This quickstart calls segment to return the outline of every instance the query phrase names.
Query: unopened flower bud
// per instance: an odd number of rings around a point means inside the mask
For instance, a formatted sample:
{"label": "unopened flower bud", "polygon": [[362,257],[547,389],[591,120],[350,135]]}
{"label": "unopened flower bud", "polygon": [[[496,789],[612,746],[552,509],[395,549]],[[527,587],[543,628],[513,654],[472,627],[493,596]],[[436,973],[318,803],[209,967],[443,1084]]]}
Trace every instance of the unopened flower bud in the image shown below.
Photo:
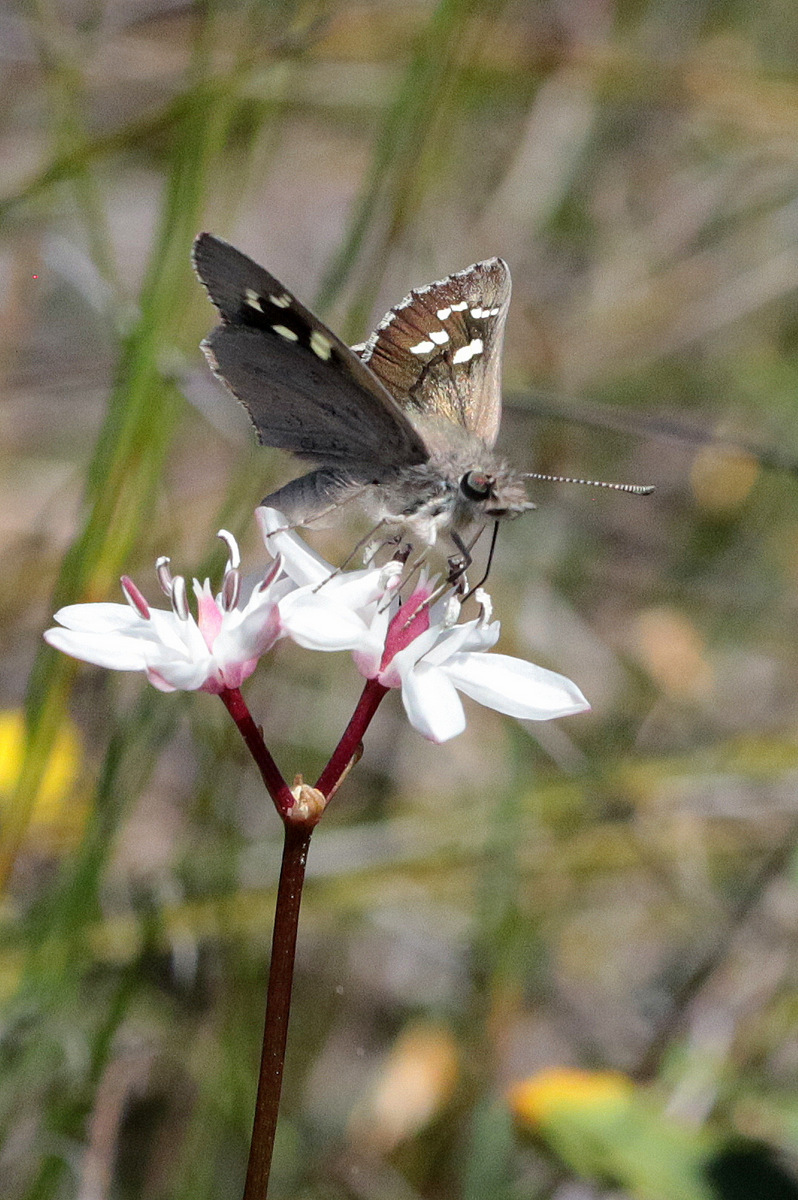
{"label": "unopened flower bud", "polygon": [[289,813],[289,818],[292,822],[310,825],[315,825],[322,815],[327,805],[327,800],[321,791],[307,784],[299,782],[290,789],[295,801]]}

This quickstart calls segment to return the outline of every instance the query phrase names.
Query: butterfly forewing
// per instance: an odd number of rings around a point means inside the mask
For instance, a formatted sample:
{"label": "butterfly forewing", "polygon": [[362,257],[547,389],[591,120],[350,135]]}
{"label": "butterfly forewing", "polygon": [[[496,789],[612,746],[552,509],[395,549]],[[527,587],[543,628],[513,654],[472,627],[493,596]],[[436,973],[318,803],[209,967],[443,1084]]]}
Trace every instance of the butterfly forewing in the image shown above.
{"label": "butterfly forewing", "polygon": [[461,425],[492,446],[497,436],[501,414],[501,360],[504,327],[510,300],[511,282],[508,266],[496,257],[474,265],[443,280],[412,291],[400,304],[390,310],[365,344],[356,351],[397,402],[412,413],[438,416]]}
{"label": "butterfly forewing", "polygon": [[212,368],[248,411],[261,442],[312,460],[346,468],[368,463],[377,468],[393,468],[425,462],[429,455],[423,441],[381,382],[341,340],[268,272],[229,244],[206,233],[195,239],[194,266],[223,320],[202,345]]}

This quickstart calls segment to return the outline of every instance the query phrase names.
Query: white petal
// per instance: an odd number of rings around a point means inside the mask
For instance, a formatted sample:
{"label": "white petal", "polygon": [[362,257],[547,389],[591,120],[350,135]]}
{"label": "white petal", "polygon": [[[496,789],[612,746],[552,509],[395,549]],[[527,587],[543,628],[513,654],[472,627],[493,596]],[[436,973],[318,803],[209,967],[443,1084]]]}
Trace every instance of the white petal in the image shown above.
{"label": "white petal", "polygon": [[178,690],[177,686],[165,679],[160,673],[153,669],[148,668],[146,672],[146,676],[149,682],[158,690],[165,693],[171,693]]}
{"label": "white petal", "polygon": [[470,627],[469,637],[463,647],[464,651],[472,652],[489,650],[496,644],[500,636],[501,626],[500,621],[485,622],[481,617],[476,622],[469,623]]}
{"label": "white petal", "polygon": [[63,607],[56,612],[55,619],[62,625],[71,630],[98,633],[116,632],[141,626],[146,627],[148,622],[133,610],[129,605],[105,602],[73,604]]}
{"label": "white petal", "polygon": [[431,627],[420,634],[403,649],[396,653],[388,665],[403,676],[417,663],[419,659],[428,654],[443,635],[441,627]]}
{"label": "white petal", "polygon": [[586,711],[590,706],[577,686],[564,676],[517,658],[498,654],[462,653],[454,656],[447,661],[444,669],[454,686],[482,704],[502,713],[522,719],[544,720]]}
{"label": "white petal", "polygon": [[[284,530],[289,523],[287,518],[277,510],[261,505],[254,512],[267,548],[272,555],[283,554],[285,572],[298,584],[318,584],[329,577],[333,570],[332,566],[316,553],[292,531]],[[274,533],[277,529],[285,532]]]}
{"label": "white petal", "polygon": [[89,633],[65,629],[54,628],[47,631],[44,635],[45,640],[53,647],[71,656],[103,667],[120,670],[143,670],[146,665],[145,652],[148,644],[140,640],[132,639],[123,634],[107,633]]}
{"label": "white petal", "polygon": [[156,609],[150,609],[150,623],[143,623],[149,626],[147,641],[162,645],[171,655],[183,659],[204,659],[208,652],[208,647],[195,619],[190,613],[186,619],[182,619],[173,612]]}
{"label": "white petal", "polygon": [[[377,676],[384,652],[388,627],[396,608],[395,601],[377,605],[369,623],[367,635],[353,653],[353,659],[358,670],[365,678],[373,678]],[[389,681],[385,686],[399,686],[399,676],[397,671],[396,678]]]}
{"label": "white petal", "polygon": [[370,568],[361,570],[342,573],[330,579],[316,594],[322,599],[326,596],[334,599],[336,603],[356,609],[360,609],[383,597],[385,590],[383,570],[378,568]]}
{"label": "white petal", "polygon": [[[149,619],[143,618],[126,605],[99,602],[66,606],[58,611],[55,618],[68,629],[87,636],[115,636],[129,640],[132,648],[127,653],[138,653],[134,648],[138,642],[146,645],[163,644],[182,657],[191,654],[205,655],[207,649],[193,615],[183,621],[174,612],[151,607]],[[128,666],[118,669],[135,669]]]}
{"label": "white petal", "polygon": [[[358,648],[352,650],[353,660],[357,669],[361,675],[368,679],[378,677],[383,646],[375,644],[368,649]],[[385,686],[399,686],[398,676],[396,681],[385,682]]]}
{"label": "white petal", "polygon": [[254,610],[244,615],[243,619],[235,621],[224,620],[220,631],[213,643],[213,659],[224,672],[236,663],[243,663],[260,657],[276,642],[281,630],[281,623],[276,608],[272,603],[260,611]]}
{"label": "white petal", "polygon": [[292,594],[281,603],[280,612],[283,631],[300,645],[306,648],[324,651],[353,650],[360,647],[368,638],[368,629],[361,617],[348,608],[320,599],[318,595],[306,594],[299,596]]}
{"label": "white petal", "polygon": [[240,657],[246,659],[260,656],[274,644],[280,633],[280,621],[279,610],[273,596],[268,592],[259,592],[255,591],[244,609],[224,615],[221,630],[213,646],[214,655],[218,656],[220,638],[226,643],[234,638],[239,650]]}
{"label": "white petal", "polygon": [[[159,659],[159,655],[153,655],[147,665],[147,670],[150,681],[161,690],[198,690],[215,671],[215,664],[209,655],[202,663],[195,660]],[[154,672],[158,678],[152,678],[149,672]],[[168,686],[164,687],[160,681]]]}
{"label": "white petal", "polygon": [[462,704],[454,688],[444,673],[440,669],[422,665],[407,672],[402,683],[402,699],[408,718],[415,729],[431,741],[441,743],[461,733],[465,728],[466,721]]}
{"label": "white petal", "polygon": [[442,665],[456,653],[490,649],[497,642],[500,632],[500,625],[498,621],[486,626],[478,618],[469,622],[446,629],[439,630],[439,636],[434,646],[425,657],[425,661],[433,665]]}

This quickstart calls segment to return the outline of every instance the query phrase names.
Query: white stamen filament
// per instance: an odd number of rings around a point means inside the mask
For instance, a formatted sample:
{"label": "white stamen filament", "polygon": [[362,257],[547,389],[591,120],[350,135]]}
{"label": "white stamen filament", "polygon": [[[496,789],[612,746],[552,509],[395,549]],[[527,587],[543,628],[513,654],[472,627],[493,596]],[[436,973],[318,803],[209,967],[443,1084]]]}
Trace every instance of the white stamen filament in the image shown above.
{"label": "white stamen filament", "polygon": [[283,570],[283,560],[282,555],[278,553],[267,569],[262,580],[258,586],[258,591],[266,591]]}
{"label": "white stamen filament", "polygon": [[172,591],[172,577],[170,569],[170,565],[171,559],[166,556],[161,556],[156,560],[155,569],[159,584],[165,595],[171,599]]}
{"label": "white stamen filament", "polygon": [[220,529],[217,535],[227,546],[229,555],[227,564],[225,570],[238,569],[240,566],[240,554],[236,539],[233,534],[224,529]]}
{"label": "white stamen filament", "polygon": [[220,602],[223,611],[228,612],[232,611],[237,605],[241,589],[241,580],[240,571],[235,568],[228,567],[224,576]]}
{"label": "white stamen filament", "polygon": [[172,608],[176,615],[182,620],[188,620],[190,613],[187,597],[187,592],[185,578],[180,575],[176,575],[172,580],[172,584],[170,593],[170,597]]}
{"label": "white stamen filament", "polygon": [[491,596],[482,588],[479,587],[475,589],[474,598],[481,609],[480,620],[481,624],[488,624],[492,617],[493,608]]}

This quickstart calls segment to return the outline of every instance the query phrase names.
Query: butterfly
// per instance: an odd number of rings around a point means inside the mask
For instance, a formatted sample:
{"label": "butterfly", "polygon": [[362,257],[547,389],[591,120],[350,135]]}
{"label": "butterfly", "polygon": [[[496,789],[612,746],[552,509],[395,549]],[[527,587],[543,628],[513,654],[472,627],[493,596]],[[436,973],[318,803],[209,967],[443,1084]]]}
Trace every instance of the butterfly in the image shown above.
{"label": "butterfly", "polygon": [[388,312],[365,343],[350,348],[270,273],[220,238],[202,232],[193,245],[193,264],[222,320],[201,345],[212,370],[247,410],[262,444],[280,448],[314,464],[315,468],[266,497],[264,503],[281,510],[291,523],[305,524],[354,497],[360,497],[378,524],[394,529],[428,547],[444,534],[467,556],[461,535],[470,527],[510,518],[535,507],[528,498],[523,477],[493,453],[501,416],[501,364],[503,335],[511,294],[510,270],[500,258],[491,258],[414,291]]}
{"label": "butterfly", "polygon": [[415,290],[388,312],[366,342],[349,348],[265,269],[218,237],[203,232],[194,242],[194,267],[223,321],[201,345],[213,371],[247,409],[262,443],[284,449],[318,466],[265,498],[264,503],[282,510],[293,524],[306,524],[353,498],[361,497],[380,525],[394,526],[428,546],[447,533],[466,565],[471,557],[460,536],[467,527],[512,518],[536,506],[526,496],[524,478],[582,484],[642,495],[652,493],[653,487],[517,471],[493,453],[501,416],[501,360],[504,328],[512,290],[507,263],[494,257]]}

